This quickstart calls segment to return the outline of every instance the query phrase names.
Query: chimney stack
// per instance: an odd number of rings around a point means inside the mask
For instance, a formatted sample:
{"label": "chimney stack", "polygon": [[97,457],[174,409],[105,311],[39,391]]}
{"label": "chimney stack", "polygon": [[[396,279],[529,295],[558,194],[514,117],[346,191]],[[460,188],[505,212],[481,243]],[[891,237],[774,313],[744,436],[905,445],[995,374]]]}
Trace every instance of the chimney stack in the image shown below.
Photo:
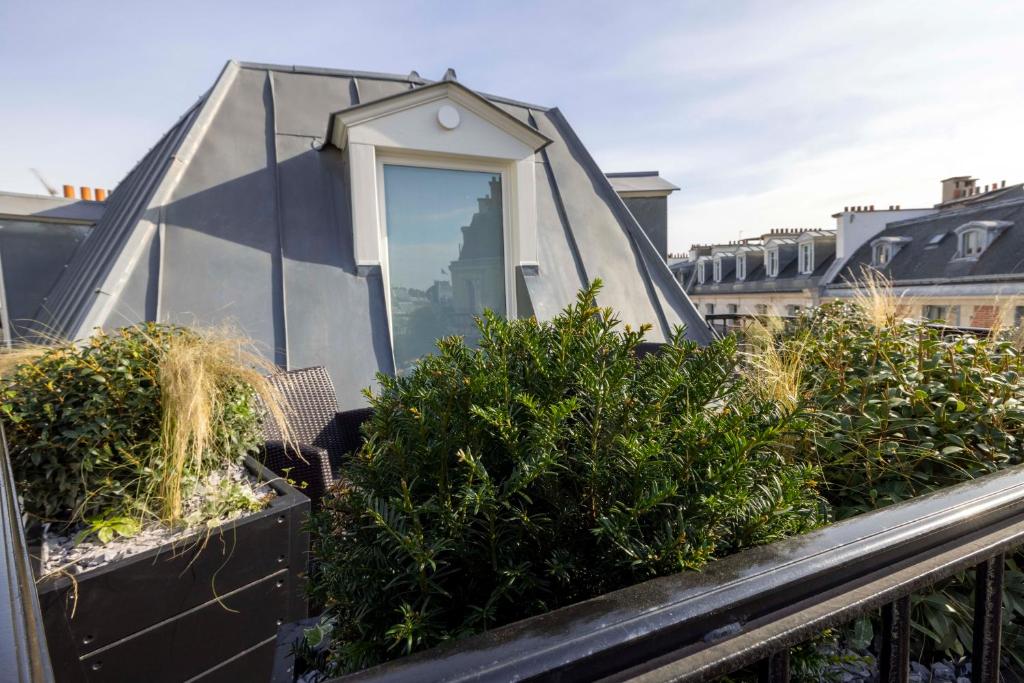
{"label": "chimney stack", "polygon": [[941,203],[947,202],[974,194],[976,190],[976,179],[969,176],[954,176],[941,181],[942,187],[942,192]]}

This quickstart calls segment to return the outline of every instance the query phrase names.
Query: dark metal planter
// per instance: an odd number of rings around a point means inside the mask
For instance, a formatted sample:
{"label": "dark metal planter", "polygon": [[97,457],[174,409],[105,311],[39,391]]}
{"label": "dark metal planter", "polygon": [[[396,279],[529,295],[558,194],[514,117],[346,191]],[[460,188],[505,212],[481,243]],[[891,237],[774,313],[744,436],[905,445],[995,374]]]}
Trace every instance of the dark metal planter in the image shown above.
{"label": "dark metal planter", "polygon": [[150,683],[189,681],[266,681],[270,678],[278,625],[306,617],[305,578],[310,539],[302,526],[311,506],[308,498],[250,458],[245,466],[269,482],[278,495],[267,508],[219,527],[203,542],[206,533],[198,533],[174,544],[153,549],[76,576],[49,578],[39,584],[39,597],[55,676],[58,681],[143,681]]}

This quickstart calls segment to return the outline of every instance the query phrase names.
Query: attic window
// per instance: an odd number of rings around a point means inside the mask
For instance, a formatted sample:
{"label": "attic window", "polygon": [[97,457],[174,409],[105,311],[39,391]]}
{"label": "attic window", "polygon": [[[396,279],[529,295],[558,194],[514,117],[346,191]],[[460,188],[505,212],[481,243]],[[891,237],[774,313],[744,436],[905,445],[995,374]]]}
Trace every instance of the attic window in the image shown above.
{"label": "attic window", "polygon": [[766,249],[765,252],[765,270],[768,277],[777,277],[779,264],[779,251],[777,247],[776,248]]}
{"label": "attic window", "polygon": [[925,248],[929,248],[929,249],[937,247],[945,238],[948,234],[947,232],[943,232],[932,236],[928,242]]}
{"label": "attic window", "polygon": [[802,274],[811,274],[814,270],[814,246],[813,242],[800,243],[799,252],[799,272]]}
{"label": "attic window", "polygon": [[960,234],[960,254],[964,257],[979,256],[985,248],[985,235],[983,230],[970,230]]}
{"label": "attic window", "polygon": [[955,232],[958,238],[958,248],[955,259],[976,260],[1001,233],[1013,223],[1005,221],[971,221],[956,228]]}
{"label": "attic window", "polygon": [[904,245],[911,241],[911,237],[901,236],[883,236],[871,242],[872,256],[872,266],[880,267],[888,265]]}
{"label": "attic window", "polygon": [[746,254],[739,254],[736,258],[736,279],[741,281],[745,280],[746,274]]}
{"label": "attic window", "polygon": [[722,278],[722,261],[721,257],[716,257],[713,262],[713,278],[716,283],[721,282]]}
{"label": "attic window", "polygon": [[876,266],[885,266],[891,261],[892,255],[891,244],[882,242],[873,246],[872,264]]}
{"label": "attic window", "polygon": [[706,261],[700,261],[697,266],[697,275],[699,284],[705,284],[706,280],[706,270],[705,272]]}
{"label": "attic window", "polygon": [[503,317],[509,309],[507,297],[502,173],[495,172],[390,164],[383,164],[383,178],[389,291],[394,357],[398,373],[406,370],[420,357],[431,352],[437,339],[443,336],[461,335],[467,343],[474,344],[480,336],[473,320],[487,309]]}

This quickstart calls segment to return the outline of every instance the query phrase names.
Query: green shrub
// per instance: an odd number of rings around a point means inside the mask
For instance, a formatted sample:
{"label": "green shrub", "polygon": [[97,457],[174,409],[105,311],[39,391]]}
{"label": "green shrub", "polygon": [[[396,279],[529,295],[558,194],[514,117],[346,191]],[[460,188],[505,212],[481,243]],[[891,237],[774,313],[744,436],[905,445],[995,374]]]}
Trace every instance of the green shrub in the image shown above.
{"label": "green shrub", "polygon": [[817,309],[792,331],[788,340],[789,353],[802,353],[803,406],[809,418],[801,442],[801,454],[822,466],[826,496],[835,506],[839,519],[967,480],[1022,461],[1024,445],[1024,358],[1010,341],[960,336],[944,339],[941,331],[922,324],[897,320],[885,326],[874,326],[856,304],[832,303]]}
{"label": "green shrub", "polygon": [[333,622],[331,662],[337,670],[352,670],[661,575],[702,567],[710,559],[811,529],[825,520],[810,466],[793,465],[781,445],[788,423],[772,402],[756,399],[735,375],[735,342],[730,338],[702,348],[685,340],[680,329],[661,354],[637,359],[636,350],[646,330],[622,330],[611,311],[595,307],[597,283],[553,321],[505,320],[485,313],[478,350],[467,348],[459,338],[446,338],[405,377],[379,376],[380,392],[368,395],[376,413],[366,428],[367,443],[345,468],[346,481],[311,521],[314,551],[321,565],[311,588]]}
{"label": "green shrub", "polygon": [[[841,519],[930,492],[1020,463],[1024,454],[1024,359],[1012,341],[964,336],[944,338],[942,332],[927,325],[901,320],[892,301],[874,305],[869,302],[827,304],[805,316],[777,342],[770,355],[800,360],[800,431],[793,436],[799,459],[822,468],[822,492]],[[958,656],[970,651],[973,577],[963,574],[931,591],[914,595],[915,651],[922,657]],[[1024,632],[1015,622],[1024,621],[1024,576],[1018,568],[1019,560],[1008,563],[1004,609],[1006,649],[1023,668]],[[871,301],[888,296],[885,292],[876,292]]]}
{"label": "green shrub", "polygon": [[[202,336],[178,326],[148,324],[96,335],[83,345],[68,344],[40,350],[36,357],[20,364],[3,382],[0,403],[10,449],[12,467],[25,512],[40,519],[70,522],[91,519],[99,529],[112,520],[151,518],[175,521],[181,505],[170,500],[167,491],[190,486],[201,476],[253,450],[259,444],[261,411],[254,399],[256,391],[246,380],[248,370],[214,373],[210,369],[226,362],[223,356],[213,362],[214,352],[198,360],[191,351],[212,348]],[[184,349],[193,363],[190,371],[208,378],[204,388],[193,385],[191,390],[167,379],[167,372]],[[192,397],[188,412],[175,413],[166,406],[169,384]],[[170,457],[198,443],[201,451],[188,458]],[[189,443],[178,448],[178,434]]]}

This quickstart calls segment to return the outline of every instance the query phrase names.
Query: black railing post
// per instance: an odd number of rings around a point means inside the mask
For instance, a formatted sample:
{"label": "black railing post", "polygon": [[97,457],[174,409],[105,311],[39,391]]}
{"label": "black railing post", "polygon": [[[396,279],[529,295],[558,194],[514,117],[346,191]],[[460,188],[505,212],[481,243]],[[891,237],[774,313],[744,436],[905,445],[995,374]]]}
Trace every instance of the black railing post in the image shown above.
{"label": "black railing post", "polygon": [[788,683],[790,679],[790,654],[788,649],[773,654],[760,661],[758,665],[758,683]]}
{"label": "black railing post", "polygon": [[976,577],[972,659],[972,683],[996,683],[999,679],[1002,615],[1002,600],[1005,558],[1000,554],[977,565],[975,572]]}
{"label": "black railing post", "polygon": [[880,683],[907,683],[909,675],[909,661],[911,614],[911,603],[910,596],[905,596],[883,606],[882,611],[882,644],[879,665]]}

